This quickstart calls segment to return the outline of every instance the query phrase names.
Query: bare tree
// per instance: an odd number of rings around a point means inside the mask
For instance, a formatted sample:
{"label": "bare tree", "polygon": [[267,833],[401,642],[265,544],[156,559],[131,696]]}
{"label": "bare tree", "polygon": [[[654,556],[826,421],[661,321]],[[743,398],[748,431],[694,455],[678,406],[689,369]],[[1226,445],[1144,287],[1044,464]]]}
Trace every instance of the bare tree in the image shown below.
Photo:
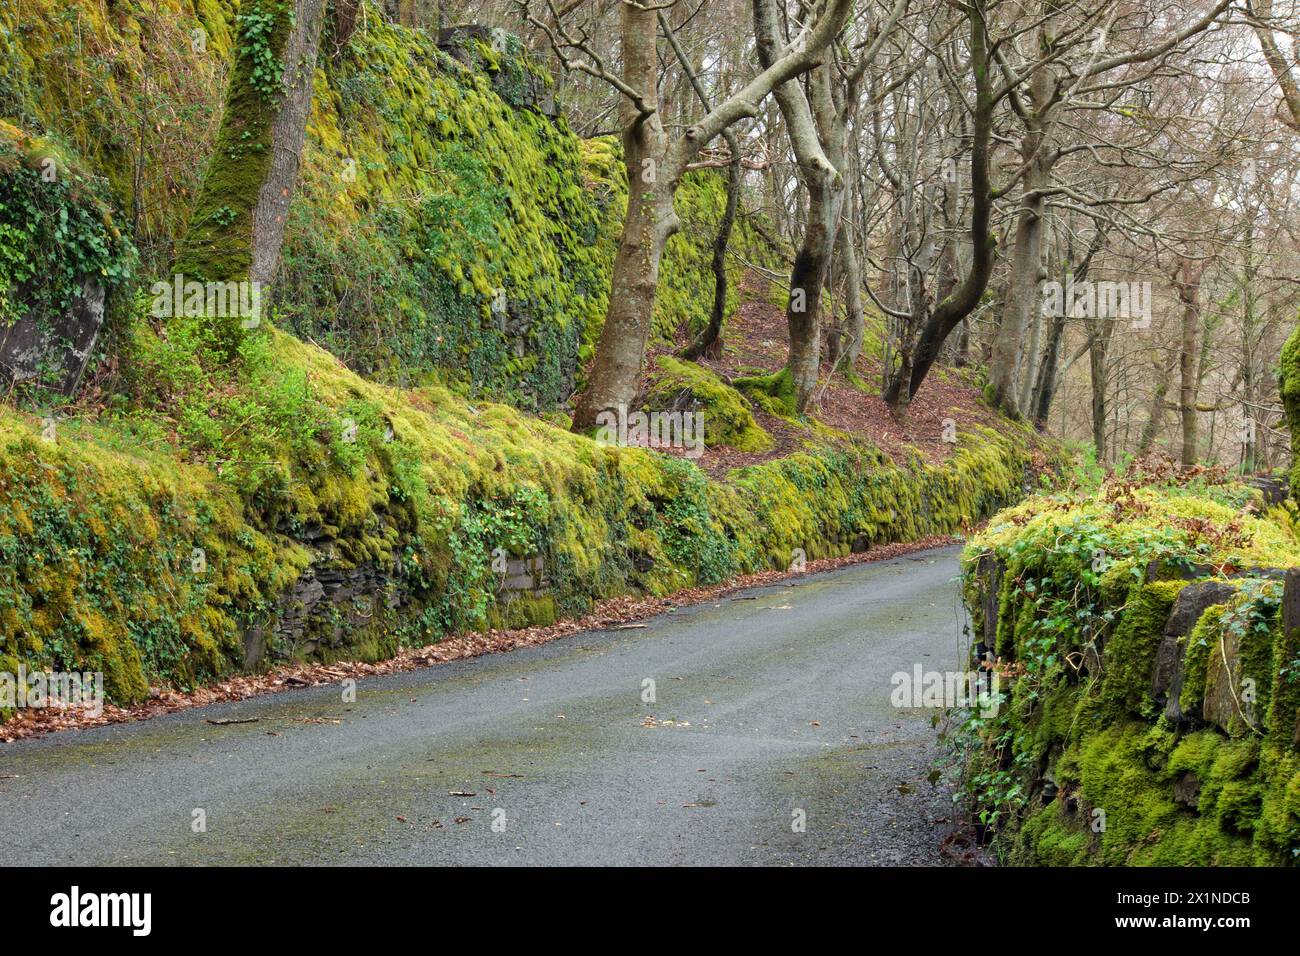
{"label": "bare tree", "polygon": [[699,151],[735,122],[756,115],[761,101],[777,86],[817,65],[822,52],[838,33],[852,6],[852,0],[825,0],[819,17],[809,22],[772,62],[748,83],[676,135],[668,134],[660,110],[657,7],[629,0],[621,0],[621,71],[609,68],[592,46],[589,32],[571,29],[567,17],[583,0],[546,0],[546,15],[537,15],[532,0],[520,0],[520,7],[529,23],[545,33],[553,50],[566,69],[584,72],[609,84],[620,94],[619,123],[629,190],[627,214],[613,265],[609,304],[585,390],[577,399],[572,428],[580,432],[594,427],[601,412],[627,405],[635,396],[653,314],[660,263],[667,239],[681,227],[672,203],[680,180]]}

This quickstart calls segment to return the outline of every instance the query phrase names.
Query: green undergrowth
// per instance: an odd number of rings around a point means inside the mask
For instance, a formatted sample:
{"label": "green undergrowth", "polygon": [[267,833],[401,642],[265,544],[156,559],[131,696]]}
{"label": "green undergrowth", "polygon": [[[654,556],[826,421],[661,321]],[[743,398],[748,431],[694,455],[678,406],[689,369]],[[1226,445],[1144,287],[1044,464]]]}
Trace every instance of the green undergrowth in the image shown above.
{"label": "green undergrowth", "polygon": [[[1300,566],[1300,545],[1286,528],[1245,507],[1255,493],[1244,486],[1214,479],[1167,482],[1126,475],[1091,487],[1038,495],[999,514],[969,543],[963,556],[963,585],[975,637],[997,661],[1002,699],[996,715],[970,716],[951,739],[971,754],[962,779],[982,820],[996,829],[999,852],[1010,863],[1036,865],[1271,865],[1300,863],[1300,760],[1297,756],[1297,704],[1300,700],[1300,631],[1284,635],[1279,612],[1282,570]],[[1165,638],[1179,593],[1193,581],[1221,581],[1231,586],[1227,597]],[[996,607],[996,620],[987,620],[988,600]]]}
{"label": "green undergrowth", "polygon": [[[501,404],[468,404],[439,385],[401,389],[365,381],[325,351],[267,327],[247,336],[234,363],[221,360],[200,320],[155,328],[141,320],[130,344],[131,390],[95,420],[61,419],[50,442],[39,418],[5,407],[0,418],[0,665],[103,671],[113,701],[138,701],[153,682],[192,686],[241,669],[250,634],[269,634],[266,659],[378,657],[455,632],[582,613],[600,598],[629,593],[661,594],[791,563],[798,548],[814,558],[966,527],[1017,496],[1030,457],[1019,439],[989,431],[970,438],[944,467],[898,466],[867,445],[830,447],[738,470],[725,481],[712,480],[687,460],[638,449],[606,447]],[[337,606],[321,603],[292,643],[278,637],[277,624],[301,610],[287,596],[305,572],[319,577],[361,575],[372,587]],[[541,558],[548,585],[508,605],[494,561],[496,557]],[[350,624],[340,641],[313,642],[314,632],[337,633],[340,614]]]}

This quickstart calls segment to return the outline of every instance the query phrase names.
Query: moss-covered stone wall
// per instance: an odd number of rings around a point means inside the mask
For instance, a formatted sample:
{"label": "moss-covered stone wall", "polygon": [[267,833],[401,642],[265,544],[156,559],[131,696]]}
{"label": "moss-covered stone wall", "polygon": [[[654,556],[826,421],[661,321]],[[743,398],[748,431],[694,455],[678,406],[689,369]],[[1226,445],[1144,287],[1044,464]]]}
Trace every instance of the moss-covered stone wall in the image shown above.
{"label": "moss-covered stone wall", "polygon": [[[967,527],[1019,495],[1030,455],[1019,438],[988,431],[970,437],[943,467],[891,462],[867,445],[849,442],[735,471],[728,480],[713,481],[689,461],[638,449],[607,447],[499,404],[468,404],[440,387],[397,389],[360,379],[327,352],[270,329],[250,334],[237,367],[193,359],[197,347],[174,322],[163,337],[142,322],[130,355],[141,392],[132,405],[94,420],[67,419],[47,441],[40,418],[0,409],[0,664],[104,671],[113,700],[138,700],[148,682],[191,684],[278,659],[382,658],[402,644],[427,642],[452,632],[581,613],[602,597],[638,592],[659,594],[760,569],[789,567],[796,547],[815,558]],[[539,561],[547,587],[519,601],[500,580],[498,559]]]}
{"label": "moss-covered stone wall", "polygon": [[981,820],[990,827],[1005,862],[1034,865],[1295,865],[1300,859],[1300,570],[1300,546],[1285,526],[1242,510],[1251,492],[1237,485],[1198,488],[1146,487],[1116,481],[1091,494],[1043,496],[1004,513],[967,546],[963,574],[977,652],[995,659],[1003,698],[995,716],[972,716],[957,738],[972,755],[964,778]]}

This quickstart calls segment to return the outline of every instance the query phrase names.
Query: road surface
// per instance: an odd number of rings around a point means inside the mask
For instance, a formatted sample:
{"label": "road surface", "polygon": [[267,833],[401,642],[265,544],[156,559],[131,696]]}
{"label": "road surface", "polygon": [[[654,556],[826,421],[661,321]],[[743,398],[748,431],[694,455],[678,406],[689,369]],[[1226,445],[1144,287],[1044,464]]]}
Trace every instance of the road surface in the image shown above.
{"label": "road surface", "polygon": [[[928,781],[937,750],[930,709],[896,709],[890,702],[891,674],[959,668],[963,616],[956,591],[957,549],[948,548],[835,571],[725,597],[648,620],[644,628],[577,634],[542,646],[358,682],[355,702],[345,703],[339,686],[312,688],[122,724],[0,745],[0,858],[8,864],[756,864],[944,864],[940,843],[952,828],[950,795]],[[258,719],[216,727],[207,719]]]}

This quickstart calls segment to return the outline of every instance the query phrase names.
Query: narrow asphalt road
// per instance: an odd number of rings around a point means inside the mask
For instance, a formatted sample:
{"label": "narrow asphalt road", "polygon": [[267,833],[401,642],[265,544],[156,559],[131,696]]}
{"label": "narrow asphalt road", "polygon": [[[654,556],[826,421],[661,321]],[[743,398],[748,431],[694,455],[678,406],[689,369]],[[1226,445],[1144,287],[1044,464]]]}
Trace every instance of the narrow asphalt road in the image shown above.
{"label": "narrow asphalt road", "polygon": [[[7,864],[944,864],[940,847],[952,810],[949,794],[928,780],[937,749],[930,710],[894,708],[889,700],[893,673],[958,669],[962,616],[955,585],[957,550],[949,548],[836,571],[730,596],[652,619],[644,628],[574,635],[540,647],[362,681],[351,704],[337,686],[308,689],[124,724],[0,745],[0,860]],[[214,726],[206,719],[257,718],[256,722]]]}

